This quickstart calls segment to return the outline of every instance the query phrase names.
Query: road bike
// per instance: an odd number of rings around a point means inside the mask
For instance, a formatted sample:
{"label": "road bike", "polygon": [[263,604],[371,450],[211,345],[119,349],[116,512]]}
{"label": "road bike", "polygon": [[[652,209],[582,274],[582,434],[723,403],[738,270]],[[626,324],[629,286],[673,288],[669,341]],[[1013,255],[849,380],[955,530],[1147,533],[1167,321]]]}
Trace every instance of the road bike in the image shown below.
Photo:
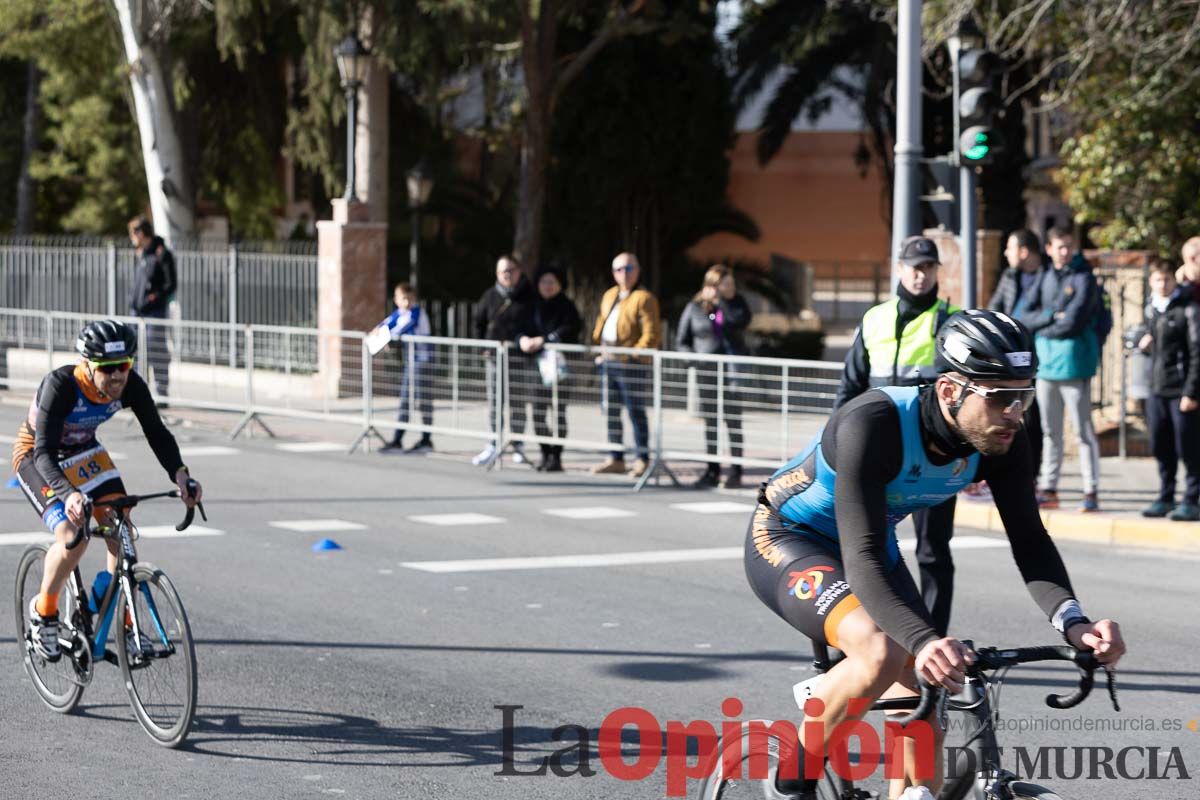
{"label": "road bike", "polygon": [[[56,663],[40,657],[34,648],[27,616],[31,600],[39,593],[48,544],[28,546],[19,561],[15,584],[16,627],[24,665],[42,702],[59,714],[73,711],[93,678],[95,664],[103,660],[119,666],[135,716],[147,733],[161,746],[177,748],[187,737],[197,704],[196,660],[192,635],[182,601],[168,576],[149,562],[139,562],[135,545],[137,530],[124,512],[147,500],[180,497],[179,490],[136,496],[130,495],[103,502],[85,502],[84,523],[66,546],[69,551],[90,537],[114,539],[119,545],[118,569],[101,597],[90,597],[78,567],[72,571],[60,595],[59,608],[61,657]],[[110,508],[112,525],[91,526],[93,508]],[[175,528],[181,532],[190,525],[198,508],[204,521],[208,521],[202,505],[197,503]]]}
{"label": "road bike", "polygon": [[[1044,700],[1050,708],[1065,709],[1079,705],[1093,690],[1095,670],[1101,666],[1092,653],[1078,651],[1069,645],[1014,648],[976,648],[976,662],[968,668],[964,691],[949,697],[943,690],[921,683],[921,697],[883,699],[873,704],[870,710],[912,710],[910,714],[892,721],[904,725],[927,718],[936,708],[944,726],[947,712],[962,714],[971,723],[965,746],[955,749],[957,758],[936,800],[1061,800],[1052,790],[1020,779],[1001,767],[995,729],[999,711],[999,694],[1009,667],[1041,661],[1066,661],[1074,663],[1081,673],[1076,691],[1065,695],[1049,694]],[[771,728],[771,721],[745,721],[737,738],[718,741],[710,766],[695,793],[696,800],[732,800],[736,798],[773,797],[767,788],[774,780],[781,760],[804,758],[797,741],[781,739]],[[866,800],[877,797],[876,793],[858,787],[827,765],[817,788],[818,800]],[[831,661],[826,645],[814,643],[814,669],[822,676],[838,659]],[[1114,709],[1118,710],[1114,671],[1106,669],[1108,690]],[[796,700],[802,708],[811,679],[796,685]],[[753,774],[754,764],[763,764],[765,755],[767,777]]]}

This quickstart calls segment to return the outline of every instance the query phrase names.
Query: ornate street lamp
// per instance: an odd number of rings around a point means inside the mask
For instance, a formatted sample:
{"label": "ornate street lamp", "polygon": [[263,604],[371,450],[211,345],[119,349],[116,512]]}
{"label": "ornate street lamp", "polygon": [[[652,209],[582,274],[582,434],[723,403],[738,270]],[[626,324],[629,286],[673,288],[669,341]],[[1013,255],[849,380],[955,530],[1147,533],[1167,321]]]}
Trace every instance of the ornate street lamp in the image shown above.
{"label": "ornate street lamp", "polygon": [[406,179],[408,199],[412,215],[412,238],[410,246],[410,283],[414,292],[418,291],[419,269],[420,216],[421,210],[427,203],[433,188],[434,181],[431,167],[427,158],[423,157],[407,172]]}
{"label": "ornate street lamp", "polygon": [[357,92],[365,80],[370,65],[371,55],[354,34],[350,34],[333,50],[347,102],[347,171],[346,190],[344,198],[347,202],[359,202],[356,193],[356,175],[355,156],[357,112]]}

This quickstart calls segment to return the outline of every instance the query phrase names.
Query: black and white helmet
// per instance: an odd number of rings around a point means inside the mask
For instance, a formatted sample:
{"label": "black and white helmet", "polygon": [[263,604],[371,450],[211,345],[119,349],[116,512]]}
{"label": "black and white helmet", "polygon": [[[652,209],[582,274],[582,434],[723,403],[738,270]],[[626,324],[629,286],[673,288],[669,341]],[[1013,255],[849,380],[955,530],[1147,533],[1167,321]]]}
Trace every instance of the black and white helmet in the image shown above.
{"label": "black and white helmet", "polygon": [[76,341],[75,348],[80,355],[92,361],[108,361],[134,357],[137,349],[137,333],[133,328],[119,321],[108,319],[90,323],[82,329]]}
{"label": "black and white helmet", "polygon": [[935,364],[938,374],[956,372],[973,381],[1032,380],[1036,375],[1038,363],[1031,334],[1022,324],[1006,314],[982,309],[966,309],[953,314],[942,326],[937,334]]}

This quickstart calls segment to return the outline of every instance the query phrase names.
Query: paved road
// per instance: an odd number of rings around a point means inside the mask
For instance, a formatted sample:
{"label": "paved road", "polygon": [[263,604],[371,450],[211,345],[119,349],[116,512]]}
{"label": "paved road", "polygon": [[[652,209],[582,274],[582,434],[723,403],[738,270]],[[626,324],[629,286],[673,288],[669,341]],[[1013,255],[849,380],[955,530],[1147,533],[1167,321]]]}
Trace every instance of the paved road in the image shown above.
{"label": "paved road", "polygon": [[[77,715],[61,717],[44,708],[28,683],[14,642],[11,590],[0,591],[0,768],[6,797],[31,797],[37,790],[108,797],[131,793],[153,797],[376,797],[662,798],[666,788],[664,765],[640,783],[615,780],[595,756],[595,734],[608,713],[623,706],[643,706],[659,720],[722,722],[721,702],[731,695],[744,701],[742,718],[794,716],[790,685],[809,676],[802,640],[752,597],[739,558],[749,499],[743,496],[652,489],[633,496],[625,483],[569,475],[551,479],[521,468],[488,474],[452,459],[289,451],[268,440],[234,441],[193,429],[181,431],[187,461],[205,484],[213,536],[141,540],[141,556],[167,569],[184,597],[198,642],[200,708],[194,732],[182,753],[158,749],[133,721],[115,668],[102,666]],[[1049,712],[1039,698],[1072,680],[1068,670],[1036,666],[1013,673],[1003,694],[1004,718],[1037,729],[1002,734],[1002,744],[1158,748],[1157,769],[1171,780],[1053,780],[1063,797],[1195,798],[1196,783],[1178,777],[1200,771],[1200,735],[1182,726],[1200,715],[1200,671],[1192,662],[1200,630],[1195,609],[1196,559],[1142,552],[1106,552],[1068,542],[1061,547],[1088,611],[1121,619],[1134,649],[1121,672],[1124,712],[1115,715],[1099,696],[1073,712]],[[957,633],[999,644],[1052,643],[1055,638],[1022,588],[1002,541],[979,532],[959,531]],[[497,705],[524,706],[513,712],[516,767],[522,771],[566,744],[551,738],[560,725],[580,725],[591,731],[594,777],[502,777],[502,714]],[[158,490],[165,480],[132,427],[110,422],[104,437],[133,490]],[[2,534],[36,531],[38,522],[17,490],[0,492],[0,583],[8,587],[21,548]],[[1045,726],[1148,718],[1180,730],[1050,731]],[[137,518],[145,525],[175,522],[177,507],[145,507]],[[0,433],[16,430],[20,409],[2,406]],[[335,538],[345,549],[315,554],[310,546],[323,537]],[[1129,751],[1128,770],[1149,769],[1150,753]],[[278,523],[322,521],[312,530],[289,530]],[[659,564],[646,551],[686,551]],[[87,559],[89,577],[101,560],[92,552]],[[567,772],[580,766],[574,755],[563,759]],[[519,561],[585,555],[592,559]],[[1166,764],[1173,746],[1183,761]]]}

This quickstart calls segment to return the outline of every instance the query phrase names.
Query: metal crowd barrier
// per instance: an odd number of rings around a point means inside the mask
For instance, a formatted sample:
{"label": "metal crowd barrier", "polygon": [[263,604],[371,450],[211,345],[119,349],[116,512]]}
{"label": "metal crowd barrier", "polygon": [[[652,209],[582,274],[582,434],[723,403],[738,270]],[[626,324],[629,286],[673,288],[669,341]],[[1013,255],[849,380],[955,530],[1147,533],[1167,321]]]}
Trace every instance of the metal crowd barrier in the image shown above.
{"label": "metal crowd barrier", "polygon": [[[574,345],[546,345],[544,355],[526,354],[510,343],[456,338],[406,336],[373,355],[362,332],[125,317],[139,331],[138,369],[157,399],[176,407],[238,412],[232,438],[254,424],[273,436],[267,420],[281,418],[343,423],[358,430],[348,449],[390,440],[398,431],[464,439],[495,450],[486,463],[497,467],[513,450],[527,448],[530,461],[544,445],[598,453],[621,453],[627,462],[644,456],[649,466],[638,486],[669,471],[669,462],[686,461],[762,467],[778,465],[795,453],[824,422],[832,406],[842,367],[839,363],[697,354]],[[81,326],[97,317],[75,313],[0,309],[0,388],[33,391],[49,369],[75,362],[74,343]],[[644,411],[645,427],[642,441],[627,409],[631,405]],[[164,393],[158,371],[165,367],[170,377]]]}

